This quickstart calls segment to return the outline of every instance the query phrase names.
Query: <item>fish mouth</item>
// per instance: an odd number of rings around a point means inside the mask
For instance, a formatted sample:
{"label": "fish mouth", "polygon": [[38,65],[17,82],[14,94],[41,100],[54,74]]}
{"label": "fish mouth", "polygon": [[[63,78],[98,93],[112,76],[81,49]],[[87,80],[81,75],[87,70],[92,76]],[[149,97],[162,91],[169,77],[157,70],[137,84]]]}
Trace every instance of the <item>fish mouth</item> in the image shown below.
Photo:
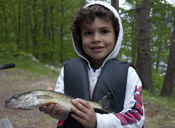
{"label": "fish mouth", "polygon": [[15,111],[16,107],[13,107],[7,104],[6,104],[3,106],[9,109],[14,109]]}
{"label": "fish mouth", "polygon": [[22,110],[21,106],[15,107],[17,106],[12,106],[8,104],[6,104],[3,106],[9,109],[20,110]]}
{"label": "fish mouth", "polygon": [[18,110],[31,110],[33,109],[25,108],[21,107],[23,106],[11,106],[7,104],[6,104],[3,106],[9,109]]}
{"label": "fish mouth", "polygon": [[8,108],[6,103],[4,106],[4,107]]}

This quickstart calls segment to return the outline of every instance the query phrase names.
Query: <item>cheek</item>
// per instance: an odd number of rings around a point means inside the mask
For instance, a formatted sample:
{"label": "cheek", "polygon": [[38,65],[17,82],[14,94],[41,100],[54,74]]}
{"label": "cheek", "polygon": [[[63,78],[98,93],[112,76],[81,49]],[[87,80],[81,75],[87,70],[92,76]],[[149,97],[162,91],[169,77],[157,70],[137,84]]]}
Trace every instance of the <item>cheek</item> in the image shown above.
{"label": "cheek", "polygon": [[113,42],[109,43],[108,42],[107,54],[111,53],[113,50],[115,46],[115,43]]}
{"label": "cheek", "polygon": [[107,42],[106,40],[109,50],[111,50],[112,51],[115,46],[115,40],[108,40]]}
{"label": "cheek", "polygon": [[88,45],[87,42],[86,42],[82,40],[82,45],[83,51],[87,54]]}
{"label": "cheek", "polygon": [[85,48],[89,46],[89,44],[90,44],[88,39],[86,38],[82,38],[82,47]]}
{"label": "cheek", "polygon": [[109,47],[109,53],[112,52],[113,48],[114,50],[115,44],[116,43],[111,43]]}

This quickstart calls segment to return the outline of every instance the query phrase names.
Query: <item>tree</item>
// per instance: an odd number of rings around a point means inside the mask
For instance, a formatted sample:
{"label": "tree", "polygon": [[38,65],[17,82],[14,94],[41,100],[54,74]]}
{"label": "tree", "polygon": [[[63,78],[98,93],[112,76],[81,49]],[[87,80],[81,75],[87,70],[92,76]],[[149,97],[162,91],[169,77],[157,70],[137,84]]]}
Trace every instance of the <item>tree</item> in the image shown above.
{"label": "tree", "polygon": [[[167,3],[163,3],[160,1],[155,1],[152,7],[151,12],[151,49],[152,63],[152,67],[155,67],[157,73],[162,74],[166,71],[166,65],[165,65],[168,61],[169,51],[170,45],[171,41],[170,43],[171,34],[172,34],[171,30],[173,26],[172,24],[173,22],[173,6]],[[164,10],[161,9],[164,8]],[[163,83],[162,84],[163,86]]]}
{"label": "tree", "polygon": [[2,9],[4,18],[4,22],[5,26],[4,24],[5,28],[5,34],[6,40],[4,41],[8,42],[8,35],[7,22],[7,18],[5,8],[5,1],[3,0],[2,3]]}
{"label": "tree", "polygon": [[173,30],[171,40],[170,49],[168,62],[168,66],[167,68],[165,77],[163,87],[161,92],[161,96],[171,96],[173,95],[173,91],[175,78],[175,51],[174,53],[175,49],[175,6],[174,8],[174,17]]}
{"label": "tree", "polygon": [[138,75],[139,75],[143,85],[143,88],[150,91],[151,92],[153,92],[152,77],[151,60],[150,42],[150,1],[148,0],[143,0],[142,2],[138,1],[137,2],[137,12],[136,10],[137,16],[137,39],[138,43],[137,54],[137,65]]}
{"label": "tree", "polygon": [[111,0],[111,4],[118,12],[119,10],[119,0]]}
{"label": "tree", "polygon": [[21,27],[21,0],[19,0],[19,8],[18,21],[18,44],[17,42],[18,46],[18,49],[20,49],[20,41]]}

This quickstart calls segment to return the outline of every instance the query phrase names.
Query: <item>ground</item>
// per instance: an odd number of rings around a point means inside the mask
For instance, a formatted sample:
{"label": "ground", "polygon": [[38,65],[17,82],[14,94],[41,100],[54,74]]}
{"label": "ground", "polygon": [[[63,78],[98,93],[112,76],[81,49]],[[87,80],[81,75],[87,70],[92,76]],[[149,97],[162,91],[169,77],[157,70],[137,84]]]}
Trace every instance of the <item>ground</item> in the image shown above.
{"label": "ground", "polygon": [[[6,69],[8,70],[0,70],[0,119],[4,118],[8,118],[12,124],[13,128],[55,128],[58,121],[57,120],[50,117],[37,109],[38,110],[27,110],[29,111],[23,110],[14,110],[8,109],[4,107],[5,103],[3,102],[15,94],[18,94],[27,91],[37,89],[45,89],[49,86],[54,87],[56,82],[57,78],[52,78],[45,76],[35,78],[33,75],[25,71],[19,70],[14,69],[16,70]],[[175,110],[170,110],[166,108],[144,101],[145,110],[146,116],[145,125],[144,123],[145,128],[175,128]]]}

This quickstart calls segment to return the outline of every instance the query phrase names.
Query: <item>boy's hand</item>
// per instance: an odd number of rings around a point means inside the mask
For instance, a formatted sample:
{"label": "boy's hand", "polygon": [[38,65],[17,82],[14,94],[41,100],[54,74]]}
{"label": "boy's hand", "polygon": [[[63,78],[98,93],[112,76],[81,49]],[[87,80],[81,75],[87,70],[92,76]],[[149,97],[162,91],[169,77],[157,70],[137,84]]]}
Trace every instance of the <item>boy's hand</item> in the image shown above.
{"label": "boy's hand", "polygon": [[63,113],[64,109],[62,108],[61,108],[58,110],[59,105],[57,104],[48,104],[50,105],[45,105],[39,108],[39,109],[42,113],[43,110],[45,114],[56,115],[61,115]]}
{"label": "boy's hand", "polygon": [[[42,112],[43,110],[45,114],[56,115],[61,115],[63,112],[64,111],[63,108],[61,108],[58,110],[59,105],[57,104],[51,104],[47,105],[44,105],[38,109]],[[51,87],[47,87],[47,90],[52,91],[53,89]]]}
{"label": "boy's hand", "polygon": [[75,105],[71,107],[72,112],[75,112],[70,115],[79,122],[86,128],[94,128],[97,120],[96,117],[95,111],[94,110],[88,102],[82,99],[78,99],[78,97],[76,100],[72,100],[72,104]]}

